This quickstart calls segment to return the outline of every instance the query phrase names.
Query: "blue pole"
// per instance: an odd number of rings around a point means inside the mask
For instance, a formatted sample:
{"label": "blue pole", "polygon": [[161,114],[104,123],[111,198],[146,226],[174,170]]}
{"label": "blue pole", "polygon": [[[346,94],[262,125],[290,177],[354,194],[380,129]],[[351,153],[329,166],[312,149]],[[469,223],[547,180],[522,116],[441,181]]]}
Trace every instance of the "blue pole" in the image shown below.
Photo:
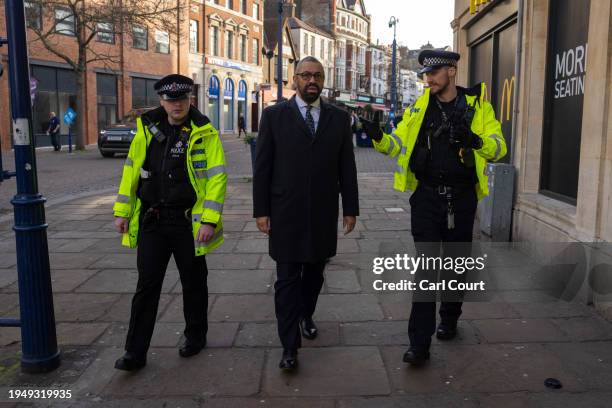
{"label": "blue pole", "polygon": [[71,129],[71,125],[69,125],[68,132],[68,142],[69,154],[73,153],[72,152],[72,140]]}
{"label": "blue pole", "polygon": [[22,352],[21,367],[23,372],[34,373],[52,371],[60,365],[60,355],[57,344],[52,292],[44,207],[45,199],[38,191],[35,152],[33,141],[28,52],[26,37],[26,26],[23,0],[5,0],[7,34],[9,45],[9,82],[15,156],[17,193],[11,202],[14,208],[17,261],[21,323]]}

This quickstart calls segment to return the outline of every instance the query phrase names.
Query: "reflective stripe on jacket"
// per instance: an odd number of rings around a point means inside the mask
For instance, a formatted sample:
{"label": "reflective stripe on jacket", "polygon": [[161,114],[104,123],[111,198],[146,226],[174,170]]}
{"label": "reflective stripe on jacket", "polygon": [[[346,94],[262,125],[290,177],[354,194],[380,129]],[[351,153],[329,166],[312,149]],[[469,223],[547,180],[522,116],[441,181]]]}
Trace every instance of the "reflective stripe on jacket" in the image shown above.
{"label": "reflective stripe on jacket", "polygon": [[[415,174],[409,169],[409,161],[421,128],[429,102],[430,90],[426,89],[424,94],[418,98],[414,105],[407,108],[400,123],[392,134],[384,134],[380,142],[374,141],[374,146],[379,152],[392,157],[398,156],[397,164],[394,175],[394,189],[402,192],[408,190],[414,191],[418,184]],[[485,172],[487,161],[496,161],[505,156],[507,150],[500,123],[496,118],[491,104],[483,99],[487,91],[483,82],[479,86],[466,91],[465,97],[468,104],[474,107],[474,117],[470,129],[483,140],[482,149],[474,150],[475,162],[475,168],[479,182],[475,185],[477,196],[479,200],[488,195],[488,177]]]}

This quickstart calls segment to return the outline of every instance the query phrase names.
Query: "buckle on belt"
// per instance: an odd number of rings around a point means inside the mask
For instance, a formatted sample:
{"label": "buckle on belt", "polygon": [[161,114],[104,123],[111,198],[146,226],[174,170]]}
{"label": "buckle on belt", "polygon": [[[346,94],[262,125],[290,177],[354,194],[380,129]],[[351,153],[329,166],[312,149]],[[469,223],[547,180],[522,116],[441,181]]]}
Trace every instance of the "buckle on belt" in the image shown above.
{"label": "buckle on belt", "polygon": [[[448,194],[446,193],[451,191],[449,191],[447,191],[447,187],[446,185],[438,185],[437,187],[436,185],[436,190],[439,195],[445,195]],[[450,188],[448,189],[449,190],[450,190]]]}

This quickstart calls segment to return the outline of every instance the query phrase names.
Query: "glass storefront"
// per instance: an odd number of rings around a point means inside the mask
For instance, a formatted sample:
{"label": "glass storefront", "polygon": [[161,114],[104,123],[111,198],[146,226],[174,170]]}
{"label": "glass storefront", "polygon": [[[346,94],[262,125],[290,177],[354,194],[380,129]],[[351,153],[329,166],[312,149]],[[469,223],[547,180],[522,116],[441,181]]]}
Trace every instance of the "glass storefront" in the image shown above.
{"label": "glass storefront", "polygon": [[97,123],[98,127],[97,128],[98,132],[112,125],[117,123],[117,78],[115,75],[103,74],[98,73],[96,76],[97,94],[97,114],[98,118]]}
{"label": "glass storefront", "polygon": [[63,116],[67,109],[70,107],[76,111],[76,75],[72,70],[33,65],[31,67],[31,77],[36,79],[37,85],[37,89],[35,93],[33,105],[33,128],[34,138],[36,146],[51,146],[50,139],[46,134],[49,124],[49,116],[50,112],[55,112],[61,123],[60,134],[65,136],[68,132],[68,127],[63,121]]}
{"label": "glass storefront", "polygon": [[555,0],[550,2],[550,9],[548,51],[546,68],[544,130],[542,147],[540,188],[542,193],[572,204],[576,204],[578,184],[583,109],[584,89],[588,43],[590,0],[577,2],[573,0]]}
{"label": "glass storefront", "polygon": [[206,114],[209,118],[214,127],[218,130],[220,129],[219,116],[220,100],[219,102],[220,92],[220,83],[218,78],[214,75],[209,79],[208,96],[208,105]]}
{"label": "glass storefront", "polygon": [[247,125],[247,104],[246,100],[247,90],[247,86],[246,81],[242,80],[239,82],[237,102],[238,100],[238,118],[243,117],[245,122],[245,127],[249,127]]}
{"label": "glass storefront", "polygon": [[223,130],[227,131],[231,131],[235,129],[234,122],[234,85],[233,81],[229,78],[227,78],[224,83],[224,102],[223,106],[224,122],[224,126]]}

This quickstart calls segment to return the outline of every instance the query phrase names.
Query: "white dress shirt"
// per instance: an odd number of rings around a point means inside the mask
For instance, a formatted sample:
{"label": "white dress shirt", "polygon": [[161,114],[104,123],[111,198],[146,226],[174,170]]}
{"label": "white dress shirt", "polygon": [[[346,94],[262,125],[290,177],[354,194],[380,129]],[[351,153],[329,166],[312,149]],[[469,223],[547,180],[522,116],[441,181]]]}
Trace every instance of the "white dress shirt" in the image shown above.
{"label": "white dress shirt", "polygon": [[[311,114],[314,121],[315,133],[318,128],[318,126],[320,115],[320,96],[317,100],[310,104],[312,106],[311,110]],[[307,103],[296,93],[296,102],[303,118],[306,120],[306,116],[307,108],[309,104]]]}

